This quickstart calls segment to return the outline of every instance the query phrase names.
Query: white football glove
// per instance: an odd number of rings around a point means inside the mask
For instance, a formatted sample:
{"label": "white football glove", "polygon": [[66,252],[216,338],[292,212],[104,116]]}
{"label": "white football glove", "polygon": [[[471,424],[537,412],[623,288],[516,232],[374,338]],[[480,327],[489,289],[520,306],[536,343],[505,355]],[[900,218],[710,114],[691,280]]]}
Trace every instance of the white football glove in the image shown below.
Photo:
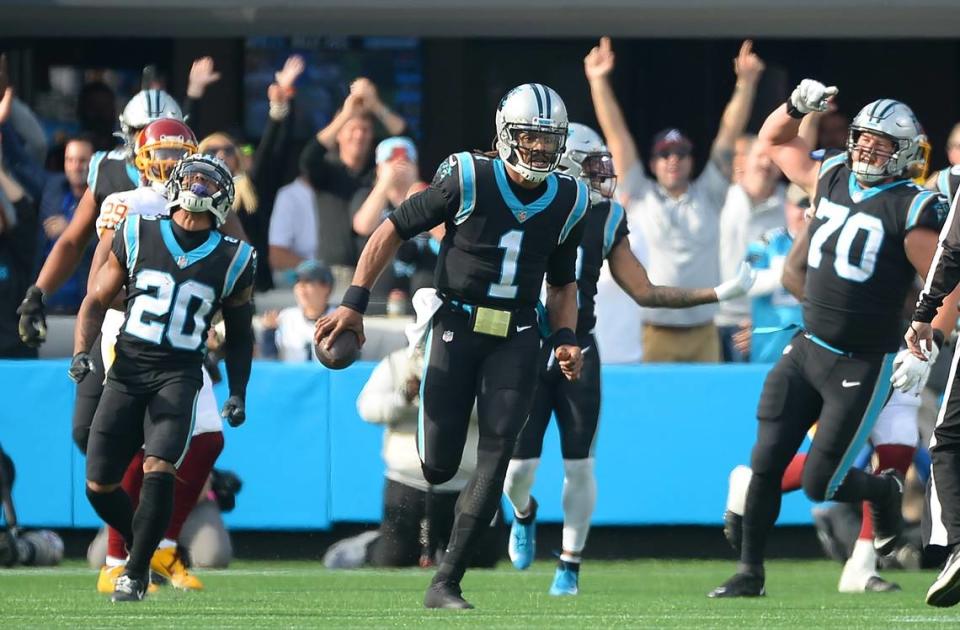
{"label": "white football glove", "polygon": [[742,262],[738,268],[736,275],[732,278],[713,288],[716,293],[718,302],[737,298],[746,295],[752,286],[756,278],[756,271],[746,262]]}
{"label": "white football glove", "polygon": [[894,361],[894,372],[891,378],[892,385],[901,392],[919,396],[925,386],[930,374],[931,369],[938,355],[939,351],[935,343],[931,343],[931,349],[925,351],[928,361],[923,361],[917,358],[907,349],[901,350],[897,355]]}
{"label": "white football glove", "polygon": [[811,79],[803,79],[799,85],[792,92],[789,99],[790,104],[799,111],[804,114],[816,111],[821,112],[826,111],[828,107],[827,100],[838,93],[838,88],[835,86],[825,86],[818,81]]}

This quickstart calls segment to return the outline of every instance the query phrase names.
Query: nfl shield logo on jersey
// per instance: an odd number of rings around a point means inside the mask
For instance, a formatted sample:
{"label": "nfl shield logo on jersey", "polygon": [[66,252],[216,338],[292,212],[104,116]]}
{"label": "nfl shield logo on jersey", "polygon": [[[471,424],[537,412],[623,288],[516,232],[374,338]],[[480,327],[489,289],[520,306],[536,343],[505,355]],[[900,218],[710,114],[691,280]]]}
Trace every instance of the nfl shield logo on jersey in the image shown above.
{"label": "nfl shield logo on jersey", "polygon": [[177,259],[177,264],[180,269],[184,268],[187,266],[188,262],[186,257],[181,255]]}
{"label": "nfl shield logo on jersey", "polygon": [[521,211],[517,213],[517,217],[518,221],[522,223],[523,222],[525,221],[527,217],[527,213],[525,211]]}
{"label": "nfl shield logo on jersey", "polygon": [[447,343],[448,343],[453,340],[454,335],[453,331],[447,331],[444,332],[442,336],[442,340]]}

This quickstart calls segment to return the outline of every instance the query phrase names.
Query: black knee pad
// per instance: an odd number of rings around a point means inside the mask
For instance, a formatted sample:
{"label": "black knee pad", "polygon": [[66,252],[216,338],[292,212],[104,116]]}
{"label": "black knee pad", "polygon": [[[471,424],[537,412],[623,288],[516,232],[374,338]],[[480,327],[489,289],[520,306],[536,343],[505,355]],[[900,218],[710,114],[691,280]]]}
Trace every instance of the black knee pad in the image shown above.
{"label": "black knee pad", "polygon": [[456,475],[458,468],[448,469],[444,469],[434,468],[425,463],[421,462],[421,470],[426,481],[432,485],[437,485],[445,483],[451,479]]}

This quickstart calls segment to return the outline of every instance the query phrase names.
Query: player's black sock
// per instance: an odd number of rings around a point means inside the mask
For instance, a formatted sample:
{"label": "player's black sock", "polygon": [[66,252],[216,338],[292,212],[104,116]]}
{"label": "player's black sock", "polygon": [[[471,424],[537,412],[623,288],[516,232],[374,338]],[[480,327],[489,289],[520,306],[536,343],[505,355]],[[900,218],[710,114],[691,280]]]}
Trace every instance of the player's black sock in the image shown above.
{"label": "player's black sock", "polygon": [[431,583],[446,582],[459,583],[472,556],[478,539],[488,522],[483,522],[475,516],[461,513],[456,516],[449,543],[439,568]]}
{"label": "player's black sock", "polygon": [[87,487],[86,492],[89,502],[101,519],[119,532],[129,547],[133,542],[133,507],[129,496],[121,487],[117,487],[112,492],[98,493]]}
{"label": "player's black sock", "polygon": [[169,473],[153,472],[144,474],[139,505],[133,518],[134,544],[130,552],[125,572],[140,579],[146,576],[151,558],[168,525],[173,511],[174,475]]}
{"label": "player's black sock", "polygon": [[[781,498],[780,479],[753,473],[747,494],[743,519],[743,529],[741,555],[741,567],[747,572],[755,575],[757,567],[762,567],[764,561],[766,540],[770,529],[774,524],[779,513]],[[747,571],[751,566],[753,570]]]}
{"label": "player's black sock", "polygon": [[456,506],[456,514],[447,550],[432,583],[445,582],[459,583],[476,549],[478,541],[486,531],[499,508],[509,457],[513,450],[513,445],[497,438],[481,437],[478,447],[478,465],[468,484],[461,493]]}
{"label": "player's black sock", "polygon": [[859,502],[863,500],[880,501],[887,499],[891,491],[891,483],[888,477],[871,474],[856,468],[849,471],[833,496],[829,499],[840,502]]}

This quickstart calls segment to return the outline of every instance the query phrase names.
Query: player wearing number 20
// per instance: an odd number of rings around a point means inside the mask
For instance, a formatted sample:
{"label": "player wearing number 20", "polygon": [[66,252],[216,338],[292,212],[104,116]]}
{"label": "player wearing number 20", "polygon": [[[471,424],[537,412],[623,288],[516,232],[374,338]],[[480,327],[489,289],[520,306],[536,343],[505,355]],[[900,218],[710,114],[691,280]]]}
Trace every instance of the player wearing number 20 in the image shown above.
{"label": "player wearing number 20", "polygon": [[[254,251],[248,244],[222,234],[217,228],[226,220],[233,200],[233,181],[228,169],[216,158],[196,154],[179,161],[168,180],[169,218],[129,215],[116,227],[110,256],[98,272],[80,309],[75,334],[75,355],[68,374],[77,382],[93,377],[88,353],[110,304],[125,284],[125,318],[115,347],[115,356],[91,427],[87,453],[87,495],[96,512],[125,538],[130,553],[124,572],[116,582],[113,601],[141,600],[146,590],[149,560],[161,539],[173,509],[174,475],[190,443],[202,379],[202,363],[208,329],[214,313],[221,308],[227,332],[226,361],[230,393],[222,414],[233,427],[244,421],[244,399],[253,351],[251,294],[256,263]],[[144,449],[143,478],[139,506],[134,514],[129,498],[119,485],[127,466],[142,444]]]}
{"label": "player wearing number 20", "polygon": [[890,469],[874,476],[850,466],[864,444],[890,392],[893,370],[911,377],[897,380],[898,385],[913,386],[930,366],[905,352],[896,356],[903,328],[902,309],[910,285],[928,270],[948,208],[942,195],[916,187],[910,180],[924,165],[924,132],[908,106],[886,98],[867,104],[853,120],[846,152],[827,155],[821,163],[810,158],[809,149],[797,135],[801,119],[811,111],[823,111],[836,89],[808,79],[795,88],[788,102],[766,118],[759,140],[768,144],[771,157],[789,179],[815,194],[814,214],[795,248],[807,246],[803,309],[804,331],[796,335],[765,381],[758,408],[758,433],[751,460],[752,476],[746,498],[741,555],[736,575],[709,594],[714,598],[764,595],[764,549],[767,536],[780,511],[780,478],[811,424],[819,418],[819,425],[808,454],[802,480],[804,491],[814,501],[870,502],[874,526],[874,546],[881,555],[893,550],[902,527],[901,507],[902,485],[899,474]]}
{"label": "player wearing number 20", "polygon": [[407,200],[375,231],[362,253],[354,280],[339,309],[317,322],[317,340],[331,342],[342,330],[352,330],[362,338],[362,316],[370,288],[401,242],[442,223],[446,226],[434,279],[439,299],[427,336],[418,445],[425,479],[435,485],[449,480],[458,470],[471,411],[476,400],[480,431],[476,471],[460,495],[449,546],[424,600],[427,608],[471,608],[461,596],[459,584],[476,542],[498,510],[506,471],[518,434],[530,411],[537,383],[539,339],[536,307],[545,275],[554,352],[565,378],[577,379],[582,362],[577,341],[576,257],[590,196],[586,185],[570,177],[554,173],[564,150],[568,125],[566,108],[556,92],[541,84],[525,84],[511,90],[500,102],[496,115],[496,158],[459,152],[442,163],[430,187]]}

